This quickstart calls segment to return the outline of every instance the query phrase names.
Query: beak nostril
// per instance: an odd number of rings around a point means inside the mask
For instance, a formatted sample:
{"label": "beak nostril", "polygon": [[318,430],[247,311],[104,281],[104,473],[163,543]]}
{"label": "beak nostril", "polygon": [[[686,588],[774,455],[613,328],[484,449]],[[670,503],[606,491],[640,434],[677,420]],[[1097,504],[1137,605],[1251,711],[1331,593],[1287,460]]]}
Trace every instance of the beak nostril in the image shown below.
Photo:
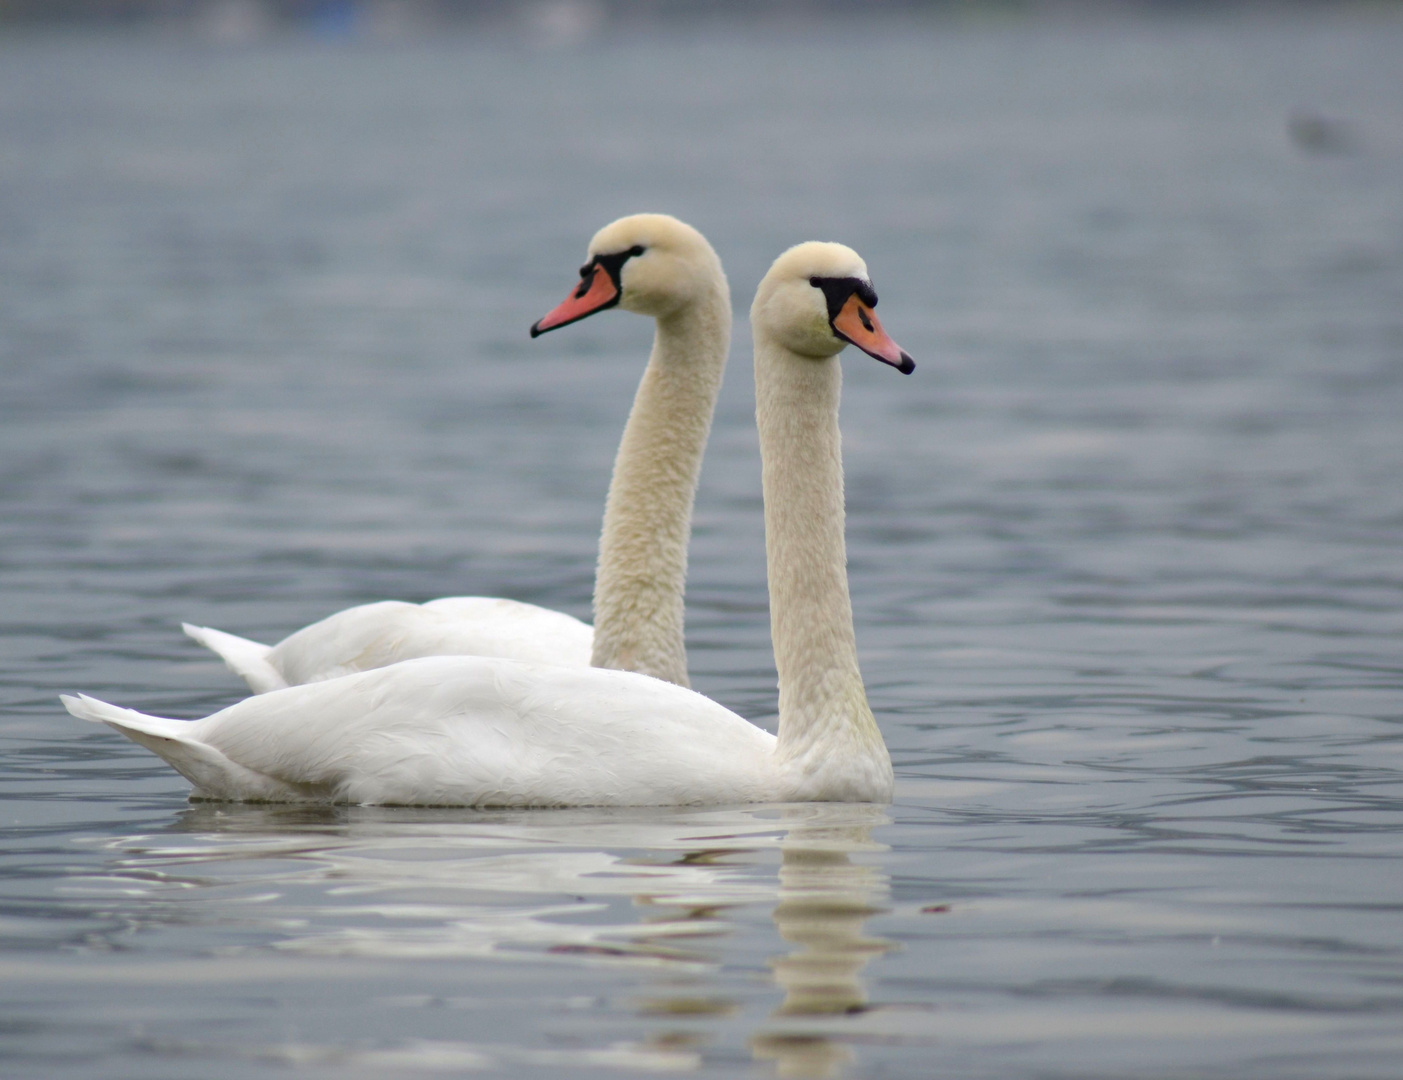
{"label": "beak nostril", "polygon": [[866,310],[859,306],[858,311],[860,320],[865,329],[871,333],[875,330]]}

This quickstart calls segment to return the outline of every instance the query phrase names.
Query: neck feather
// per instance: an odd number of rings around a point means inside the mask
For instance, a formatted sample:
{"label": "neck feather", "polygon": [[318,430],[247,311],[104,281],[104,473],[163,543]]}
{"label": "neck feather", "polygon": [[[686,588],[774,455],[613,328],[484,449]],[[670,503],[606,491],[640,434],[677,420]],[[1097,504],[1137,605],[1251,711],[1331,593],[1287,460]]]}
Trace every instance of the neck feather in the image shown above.
{"label": "neck feather", "polygon": [[593,666],[639,672],[689,687],[684,631],[685,579],[695,491],[730,344],[731,308],[723,277],[713,292],[668,316],[659,318],[652,355],[637,392],[616,459],[604,517],[594,600]]}
{"label": "neck feather", "polygon": [[[811,794],[806,784],[814,787],[817,797],[873,799],[890,797],[891,763],[866,697],[858,663],[846,565],[843,475],[838,417],[842,372],[836,356],[818,360],[796,354],[756,332],[757,416],[761,445],[772,636],[779,679],[779,756],[797,770],[798,793]],[[834,783],[845,785],[839,792],[829,788]]]}

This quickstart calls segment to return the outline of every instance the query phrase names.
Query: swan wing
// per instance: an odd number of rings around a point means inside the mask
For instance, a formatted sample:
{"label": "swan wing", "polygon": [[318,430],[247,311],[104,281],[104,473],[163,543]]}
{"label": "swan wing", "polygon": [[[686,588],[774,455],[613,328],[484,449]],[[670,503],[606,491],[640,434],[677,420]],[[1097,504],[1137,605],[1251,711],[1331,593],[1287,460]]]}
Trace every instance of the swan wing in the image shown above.
{"label": "swan wing", "polygon": [[[253,697],[197,722],[163,721],[96,703],[83,708],[111,710],[95,716],[157,752],[196,784],[196,796],[231,799],[433,805],[661,805],[744,802],[777,798],[774,737],[699,694],[646,676],[603,669],[560,667],[481,657],[431,657]],[[230,762],[211,784],[205,759]],[[204,756],[195,768],[190,744],[198,744]]]}
{"label": "swan wing", "polygon": [[588,624],[563,613],[507,599],[483,597],[450,597],[420,605],[388,600],[345,609],[298,631],[272,647],[214,629],[187,625],[184,632],[219,655],[256,693],[330,679],[415,658],[439,655],[478,655],[565,666],[589,666],[594,632]]}
{"label": "swan wing", "polygon": [[[462,643],[466,647],[436,653],[419,652],[414,655],[472,655],[493,656],[535,663],[585,667],[590,665],[594,633],[591,625],[565,613],[510,599],[491,597],[449,597],[429,601],[419,607],[422,611],[452,625],[453,643]],[[467,647],[475,643],[481,647]]]}

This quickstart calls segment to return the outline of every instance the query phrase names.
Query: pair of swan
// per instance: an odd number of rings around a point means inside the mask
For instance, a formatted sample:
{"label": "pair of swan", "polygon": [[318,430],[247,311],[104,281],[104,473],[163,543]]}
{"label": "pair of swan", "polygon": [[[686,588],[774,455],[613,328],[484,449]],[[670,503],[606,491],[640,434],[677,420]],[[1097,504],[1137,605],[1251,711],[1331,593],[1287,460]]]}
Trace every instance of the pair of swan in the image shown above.
{"label": "pair of swan", "polygon": [[[730,312],[719,262],[701,235],[671,218],[647,214],[617,222],[596,235],[577,290],[532,330],[534,335],[615,305],[655,316],[656,343],[619,452],[601,543],[594,632],[563,632],[535,656],[519,659],[510,640],[489,655],[438,655],[412,651],[448,639],[455,605],[472,619],[488,606],[502,604],[523,623],[564,615],[482,598],[456,598],[423,605],[368,605],[306,628],[272,649],[244,642],[239,660],[276,688],[195,722],[154,718],[85,697],[63,698],[73,715],[110,725],[161,756],[194,783],[196,798],[437,805],[645,805],[771,801],[888,801],[894,784],[890,758],[867,701],[858,666],[846,570],[837,355],[849,342],[906,373],[915,365],[879,325],[867,267],[853,250],[836,244],[804,243],[780,256],[760,285],[752,310],[773,640],[780,685],[779,733],[775,737],[686,687],[682,610],[687,538],[696,480],[726,353]],[[583,664],[585,641],[595,666]]]}

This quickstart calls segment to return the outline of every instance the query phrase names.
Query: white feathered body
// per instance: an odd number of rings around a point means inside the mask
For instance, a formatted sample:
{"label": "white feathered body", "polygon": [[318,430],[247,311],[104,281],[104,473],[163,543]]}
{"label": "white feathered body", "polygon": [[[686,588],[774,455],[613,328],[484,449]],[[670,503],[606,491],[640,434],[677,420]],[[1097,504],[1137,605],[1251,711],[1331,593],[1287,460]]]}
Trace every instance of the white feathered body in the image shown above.
{"label": "white feathered body", "polygon": [[195,784],[194,798],[329,803],[487,806],[719,804],[781,799],[784,773],[775,756],[775,737],[700,694],[647,676],[585,667],[565,668],[478,657],[426,657],[329,681],[257,695],[195,722],[151,717],[87,698],[65,698],[70,711],[85,719],[104,722],[160,755]]}
{"label": "white feathered body", "polygon": [[593,628],[568,614],[504,598],[484,597],[450,597],[419,604],[385,600],[340,611],[291,635],[272,647],[209,628],[186,625],[185,632],[217,653],[257,693],[335,678],[423,656],[477,655],[563,666],[589,666],[593,642]]}

